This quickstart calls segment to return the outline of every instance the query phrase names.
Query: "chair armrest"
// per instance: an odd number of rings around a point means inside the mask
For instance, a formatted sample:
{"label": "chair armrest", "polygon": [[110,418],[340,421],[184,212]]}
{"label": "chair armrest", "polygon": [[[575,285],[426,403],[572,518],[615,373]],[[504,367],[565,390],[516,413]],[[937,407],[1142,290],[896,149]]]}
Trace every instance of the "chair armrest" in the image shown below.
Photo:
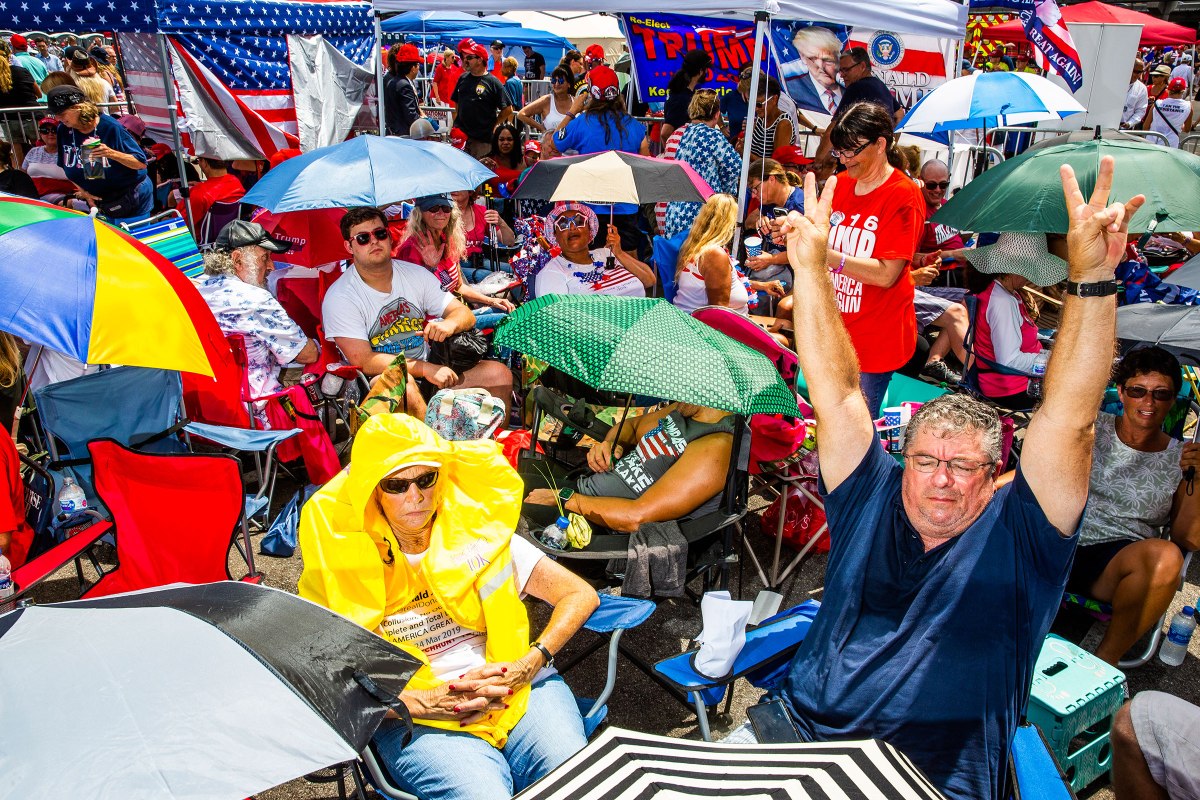
{"label": "chair armrest", "polygon": [[79,556],[113,528],[112,523],[108,521],[98,521],[13,571],[12,578],[16,591],[13,600],[19,598],[38,585],[59,569]]}
{"label": "chair armrest", "polygon": [[610,633],[617,630],[626,630],[639,626],[651,616],[656,607],[655,603],[649,600],[605,594],[599,594],[600,604],[584,624],[585,628],[597,633]]}
{"label": "chair armrest", "polygon": [[189,422],[183,429],[188,433],[211,441],[219,445],[245,451],[263,452],[282,441],[298,435],[302,432],[299,428],[284,430],[263,430],[238,428],[195,422]]}

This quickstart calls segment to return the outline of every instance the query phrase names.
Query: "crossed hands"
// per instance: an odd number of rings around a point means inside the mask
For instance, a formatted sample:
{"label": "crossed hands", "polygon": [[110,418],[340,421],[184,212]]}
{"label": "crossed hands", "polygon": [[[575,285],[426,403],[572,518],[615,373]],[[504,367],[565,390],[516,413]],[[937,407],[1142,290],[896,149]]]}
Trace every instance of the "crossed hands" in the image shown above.
{"label": "crossed hands", "polygon": [[468,671],[458,678],[427,690],[405,692],[406,697],[416,701],[414,709],[410,703],[410,710],[414,718],[457,721],[464,727],[478,722],[491,713],[507,709],[509,699],[517,690],[531,682],[537,671],[537,664],[527,657],[516,661],[484,665]]}

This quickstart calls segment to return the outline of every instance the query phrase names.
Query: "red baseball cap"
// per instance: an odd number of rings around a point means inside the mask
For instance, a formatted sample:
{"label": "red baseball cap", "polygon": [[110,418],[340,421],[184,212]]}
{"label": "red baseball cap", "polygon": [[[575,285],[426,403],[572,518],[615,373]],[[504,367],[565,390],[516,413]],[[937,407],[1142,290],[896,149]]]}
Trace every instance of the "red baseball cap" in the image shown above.
{"label": "red baseball cap", "polygon": [[590,59],[603,62],[605,58],[605,52],[602,46],[596,44],[592,44],[586,48],[585,55]]}
{"label": "red baseball cap", "polygon": [[1181,77],[1175,77],[1170,80],[1168,84],[1168,92],[1181,92],[1187,90],[1187,81]]}
{"label": "red baseball cap", "polygon": [[771,156],[782,165],[803,166],[813,163],[813,159],[805,156],[801,149],[793,145],[785,145],[776,147]]}
{"label": "red baseball cap", "polygon": [[620,93],[618,76],[612,69],[603,65],[592,68],[587,74],[588,84],[588,91],[595,100],[614,100]]}
{"label": "red baseball cap", "polygon": [[470,38],[464,38],[458,43],[457,51],[462,55],[467,55],[474,56],[486,59],[488,56],[488,50]]}
{"label": "red baseball cap", "polygon": [[421,61],[420,53],[417,47],[410,43],[406,43],[399,48],[396,59],[399,62],[417,62]]}
{"label": "red baseball cap", "polygon": [[456,127],[451,129],[449,137],[449,143],[456,148],[460,150],[465,150],[467,145],[468,139],[467,135],[460,129]]}
{"label": "red baseball cap", "polygon": [[539,142],[535,139],[530,139],[525,144],[523,148],[524,152],[530,152],[541,153],[541,147]]}
{"label": "red baseball cap", "polygon": [[302,151],[297,148],[281,148],[269,156],[268,161],[270,168],[275,168],[285,161],[296,156],[302,155]]}
{"label": "red baseball cap", "polygon": [[20,34],[13,34],[10,38],[10,43],[15,50],[22,51],[26,50],[28,45],[26,37]]}

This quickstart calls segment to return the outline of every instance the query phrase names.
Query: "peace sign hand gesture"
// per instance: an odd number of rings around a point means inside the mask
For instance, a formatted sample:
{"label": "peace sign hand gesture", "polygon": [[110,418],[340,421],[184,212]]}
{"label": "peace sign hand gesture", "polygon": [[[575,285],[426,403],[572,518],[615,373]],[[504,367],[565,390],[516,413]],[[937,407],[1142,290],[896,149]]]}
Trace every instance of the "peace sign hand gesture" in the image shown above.
{"label": "peace sign hand gesture", "polygon": [[1061,165],[1060,171],[1069,218],[1067,238],[1069,258],[1069,276],[1072,281],[1083,282],[1111,279],[1126,249],[1129,221],[1145,202],[1145,195],[1137,195],[1126,203],[1115,202],[1106,206],[1113,185],[1114,161],[1110,155],[1101,159],[1099,172],[1091,198],[1085,202],[1073,169],[1070,165]]}
{"label": "peace sign hand gesture", "polygon": [[805,177],[804,188],[805,202],[803,215],[796,211],[791,211],[783,222],[782,230],[786,237],[788,259],[793,269],[817,269],[823,271],[827,269],[828,238],[830,229],[830,211],[837,180],[835,176],[828,179],[818,200],[816,189],[816,176],[809,172]]}

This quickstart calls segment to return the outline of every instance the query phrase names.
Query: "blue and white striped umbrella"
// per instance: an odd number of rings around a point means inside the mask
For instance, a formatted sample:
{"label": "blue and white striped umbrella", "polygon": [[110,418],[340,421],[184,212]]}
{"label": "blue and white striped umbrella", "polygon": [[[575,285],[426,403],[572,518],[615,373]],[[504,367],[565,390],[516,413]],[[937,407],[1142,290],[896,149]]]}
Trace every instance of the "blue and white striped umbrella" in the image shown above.
{"label": "blue and white striped umbrella", "polygon": [[913,133],[931,133],[974,128],[990,128],[1064,118],[1086,110],[1071,94],[1045,78],[1029,73],[999,72],[980,72],[948,81],[921,99],[902,120],[898,130]]}

